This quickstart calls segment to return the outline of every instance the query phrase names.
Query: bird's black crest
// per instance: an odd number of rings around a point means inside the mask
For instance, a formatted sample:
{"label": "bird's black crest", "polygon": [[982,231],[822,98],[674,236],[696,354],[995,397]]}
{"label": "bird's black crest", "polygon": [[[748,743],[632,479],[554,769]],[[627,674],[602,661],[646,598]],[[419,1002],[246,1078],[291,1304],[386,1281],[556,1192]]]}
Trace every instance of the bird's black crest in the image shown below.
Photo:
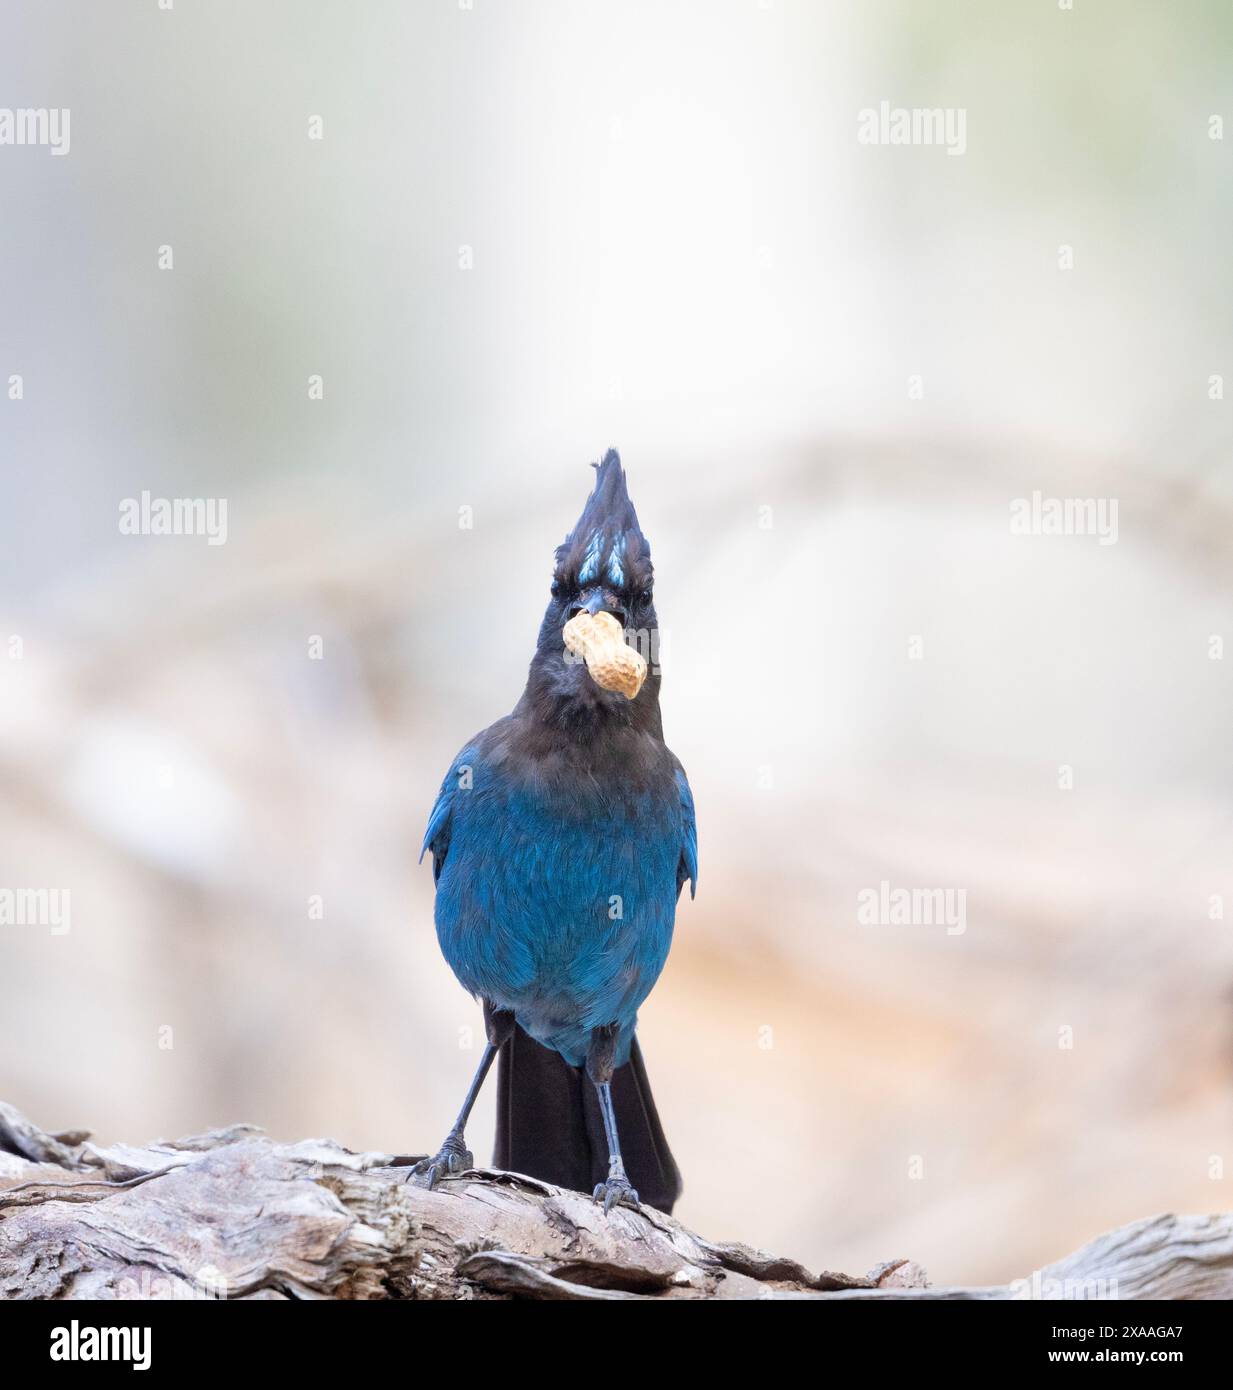
{"label": "bird's black crest", "polygon": [[650,588],[653,577],[650,549],[627,491],[626,478],[618,453],[610,448],[598,465],[595,484],[579,519],[563,543],[556,549],[556,582],[576,590],[598,585],[616,592],[636,593]]}

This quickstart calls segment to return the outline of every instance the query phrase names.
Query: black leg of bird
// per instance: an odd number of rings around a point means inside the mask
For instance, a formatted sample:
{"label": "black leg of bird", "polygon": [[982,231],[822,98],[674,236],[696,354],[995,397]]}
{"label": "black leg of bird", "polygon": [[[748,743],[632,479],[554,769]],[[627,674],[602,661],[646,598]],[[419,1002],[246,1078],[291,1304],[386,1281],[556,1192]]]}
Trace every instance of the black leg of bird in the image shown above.
{"label": "black leg of bird", "polygon": [[625,1171],[611,1096],[611,1084],[619,1026],[614,1024],[594,1029],[586,1063],[587,1073],[596,1089],[604,1127],[609,1156],[608,1179],[595,1187],[593,1195],[596,1201],[602,1201],[606,1212],[619,1203],[638,1206],[639,1195],[629,1182]]}
{"label": "black leg of bird", "polygon": [[474,1167],[474,1156],[465,1145],[465,1128],[476,1100],[500,1047],[514,1027],[514,1016],[511,1012],[497,1009],[484,1000],[484,1017],[486,1033],[486,1046],[457,1118],[437,1154],[418,1162],[411,1170],[411,1175],[423,1177],[426,1188],[433,1189],[440,1177],[460,1173]]}

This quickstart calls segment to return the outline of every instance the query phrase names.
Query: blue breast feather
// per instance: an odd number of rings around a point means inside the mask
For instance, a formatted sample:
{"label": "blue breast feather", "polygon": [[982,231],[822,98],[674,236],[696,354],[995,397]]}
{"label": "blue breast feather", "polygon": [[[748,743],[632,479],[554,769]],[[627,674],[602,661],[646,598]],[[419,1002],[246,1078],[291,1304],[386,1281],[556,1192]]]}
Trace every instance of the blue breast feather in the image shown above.
{"label": "blue breast feather", "polygon": [[583,793],[556,791],[545,779],[486,764],[479,748],[469,745],[454,760],[431,815],[423,847],[432,851],[437,885],[435,919],[442,952],[465,989],[515,1013],[522,1028],[577,1066],[584,1061],[593,1027],[619,1023],[617,1065],[627,1060],[638,1008],[660,975],[670,947],[677,897],[685,880],[696,881],[697,855],[692,795],[679,764],[659,782],[635,793],[593,783]]}

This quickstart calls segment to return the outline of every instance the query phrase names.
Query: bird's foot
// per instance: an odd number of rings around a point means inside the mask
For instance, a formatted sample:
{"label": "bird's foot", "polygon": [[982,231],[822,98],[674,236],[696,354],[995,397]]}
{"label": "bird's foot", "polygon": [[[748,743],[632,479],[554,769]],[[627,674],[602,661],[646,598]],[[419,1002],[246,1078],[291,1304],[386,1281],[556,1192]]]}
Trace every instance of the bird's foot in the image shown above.
{"label": "bird's foot", "polygon": [[605,1214],[609,1213],[614,1205],[622,1204],[637,1207],[640,1201],[639,1195],[623,1174],[618,1176],[611,1176],[596,1186],[593,1193],[593,1201],[598,1202],[602,1201]]}
{"label": "bird's foot", "polygon": [[412,1168],[407,1180],[415,1178],[422,1179],[421,1185],[431,1191],[441,1177],[456,1175],[475,1167],[474,1154],[467,1149],[461,1136],[450,1135],[445,1141],[436,1155],[420,1160]]}

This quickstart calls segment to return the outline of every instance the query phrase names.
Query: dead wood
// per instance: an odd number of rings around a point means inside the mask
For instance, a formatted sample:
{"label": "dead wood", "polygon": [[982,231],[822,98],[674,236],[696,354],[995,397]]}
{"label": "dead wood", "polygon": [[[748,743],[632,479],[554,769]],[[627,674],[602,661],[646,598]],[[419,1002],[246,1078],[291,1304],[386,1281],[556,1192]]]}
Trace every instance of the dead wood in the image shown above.
{"label": "dead wood", "polygon": [[793,1260],[703,1239],[676,1221],[650,1209],[619,1208],[607,1216],[586,1196],[511,1173],[481,1170],[448,1180],[431,1192],[409,1181],[406,1161],[387,1154],[354,1154],[329,1139],[283,1144],[243,1125],[180,1140],[138,1146],[92,1144],[86,1131],[45,1133],[11,1106],[0,1103],[0,1296],[8,1298],[256,1298],[673,1300],[710,1298],[927,1299],[1005,1299],[1017,1297],[1233,1298],[1233,1216],[1158,1216],[1106,1234],[1069,1256],[1010,1285],[983,1288],[931,1287],[919,1266],[902,1259],[883,1264],[865,1276],[811,1272]]}

